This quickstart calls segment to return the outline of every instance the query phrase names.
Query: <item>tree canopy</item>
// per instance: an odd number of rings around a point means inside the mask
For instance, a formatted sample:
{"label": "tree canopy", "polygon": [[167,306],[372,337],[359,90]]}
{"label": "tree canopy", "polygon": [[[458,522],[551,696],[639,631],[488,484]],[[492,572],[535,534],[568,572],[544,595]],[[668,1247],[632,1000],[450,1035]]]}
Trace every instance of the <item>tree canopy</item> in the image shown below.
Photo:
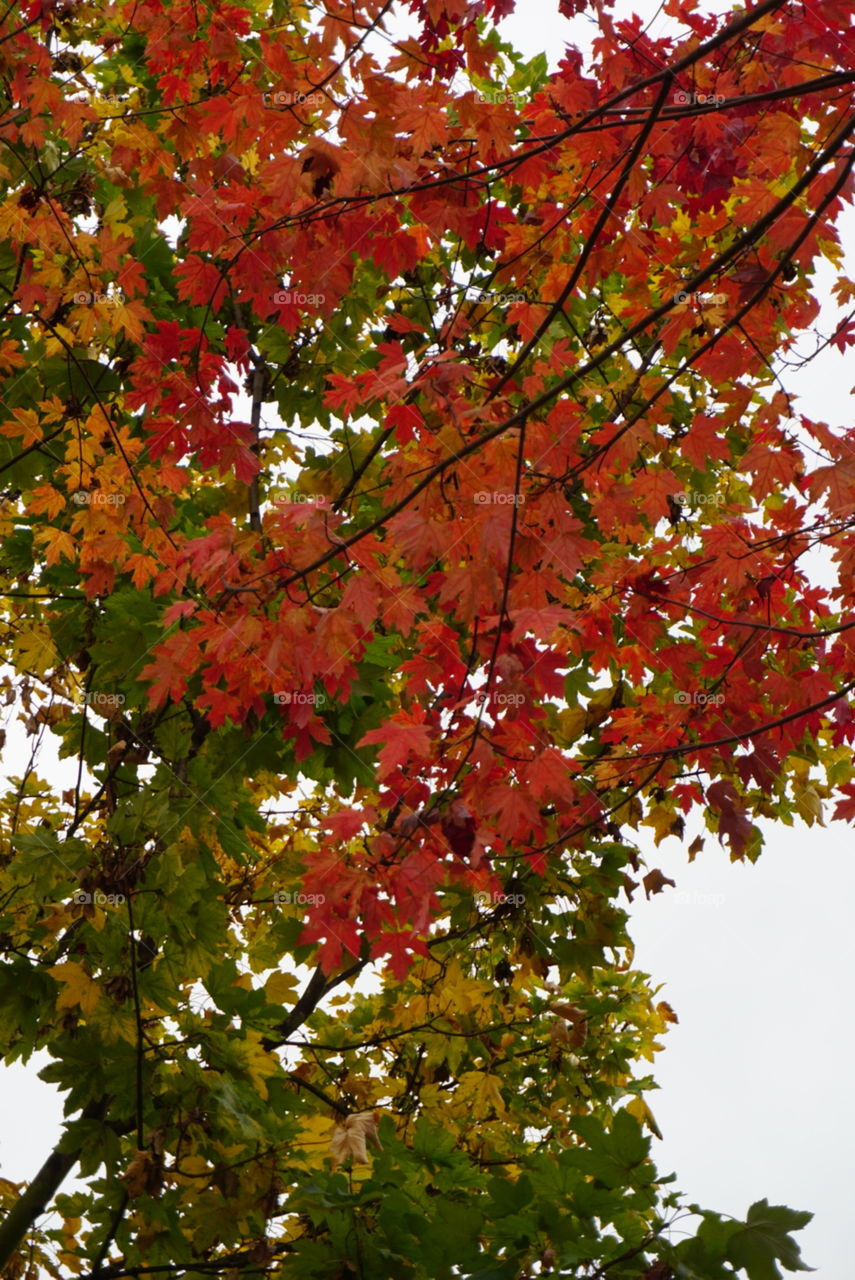
{"label": "tree canopy", "polygon": [[[515,0],[144,0],[20,0],[0,17],[0,599],[8,741],[0,814],[0,1050],[6,1063],[48,1053],[41,1075],[65,1095],[65,1134],[29,1186],[0,1179],[0,1269],[8,1280],[282,1275],[283,1280],[517,1280],[537,1276],[770,1280],[803,1267],[793,1234],[811,1215],[758,1199],[741,1221],[689,1204],[651,1157],[653,1058],[675,1013],[633,958],[628,902],[672,883],[642,854],[697,815],[736,860],[760,856],[760,818],[813,823],[855,814],[852,735],[855,484],[851,428],[810,420],[786,386],[801,334],[846,351],[855,336],[836,223],[853,190],[852,0],[823,5],[767,0],[716,18],[691,0],[666,0],[663,34],[613,13],[607,0],[558,0],[570,41],[557,64],[521,55],[501,34]],[[820,331],[814,273],[821,261],[834,267],[835,327]],[[590,58],[578,49],[580,23],[595,31]],[[818,548],[832,568],[821,581],[811,565]]]}

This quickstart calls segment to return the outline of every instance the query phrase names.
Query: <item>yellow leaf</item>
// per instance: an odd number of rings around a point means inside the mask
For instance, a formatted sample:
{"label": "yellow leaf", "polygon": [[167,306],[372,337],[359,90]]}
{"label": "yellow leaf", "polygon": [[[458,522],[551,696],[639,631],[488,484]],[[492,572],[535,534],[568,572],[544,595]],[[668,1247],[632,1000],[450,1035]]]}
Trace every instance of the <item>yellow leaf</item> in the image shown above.
{"label": "yellow leaf", "polygon": [[68,1009],[80,1009],[85,1016],[91,1014],[101,998],[100,988],[77,962],[67,961],[52,967],[48,972],[62,983],[57,999],[56,1007],[58,1012]]}
{"label": "yellow leaf", "polygon": [[465,1100],[471,1104],[471,1112],[475,1119],[485,1118],[492,1109],[499,1116],[504,1115],[507,1109],[500,1087],[501,1082],[498,1076],[476,1071],[462,1073],[459,1079],[459,1086],[455,1097],[461,1101]]}
{"label": "yellow leaf", "polygon": [[127,207],[123,197],[121,195],[117,195],[109,202],[104,210],[102,217],[102,221],[107,225],[112,225],[122,221],[127,213]]}
{"label": "yellow leaf", "polygon": [[71,535],[65,531],[52,527],[36,530],[35,541],[46,549],[45,557],[47,565],[51,566],[57,563],[62,557],[73,562],[76,554],[76,545]]}
{"label": "yellow leaf", "polygon": [[68,346],[75,344],[75,333],[64,324],[56,323],[53,327],[53,335],[45,340],[45,352],[46,356],[67,355]]}
{"label": "yellow leaf", "polygon": [[798,813],[808,825],[812,826],[815,822],[824,827],[822,800],[813,786],[807,785],[805,786],[794,786],[794,794]]}
{"label": "yellow leaf", "polygon": [[323,1166],[333,1132],[333,1122],[325,1115],[313,1115],[302,1120],[300,1131],[294,1140],[291,1158],[309,1167]]}
{"label": "yellow leaf", "polygon": [[818,249],[823,256],[833,263],[835,267],[840,268],[843,260],[843,251],[840,244],[828,239],[817,239]]}
{"label": "yellow leaf", "polygon": [[671,227],[678,237],[683,237],[689,234],[693,231],[693,224],[692,219],[686,211],[680,210],[672,222]]}
{"label": "yellow leaf", "polygon": [[626,1106],[626,1111],[637,1119],[642,1125],[650,1130],[657,1138],[662,1139],[662,1134],[652,1112],[642,1096],[637,1094]]}
{"label": "yellow leaf", "polygon": [[56,663],[56,652],[48,628],[44,626],[36,625],[20,633],[15,640],[13,652],[13,659],[16,669],[20,671],[31,671],[41,677]]}
{"label": "yellow leaf", "polygon": [[148,318],[150,314],[143,304],[136,300],[126,304],[117,302],[109,308],[109,322],[111,330],[114,334],[125,332],[135,341],[139,341],[143,335],[143,318]]}
{"label": "yellow leaf", "polygon": [[260,1037],[255,1041],[255,1036],[252,1032],[252,1037],[249,1041],[249,1046],[246,1052],[245,1066],[252,1082],[261,1097],[266,1100],[268,1096],[266,1081],[274,1072],[277,1065],[275,1056],[262,1047]]}
{"label": "yellow leaf", "polygon": [[[43,421],[51,424],[63,421],[67,417],[64,403],[57,395],[51,395],[48,399],[39,401],[38,406],[42,413]],[[2,348],[0,348],[0,356],[2,353]]]}
{"label": "yellow leaf", "polygon": [[644,821],[645,826],[653,827],[654,833],[654,842],[657,848],[666,837],[680,834],[680,825],[674,810],[666,805],[653,805],[649,810]]}
{"label": "yellow leaf", "polygon": [[208,1161],[202,1155],[192,1154],[182,1158],[180,1165],[180,1170],[173,1175],[177,1183],[197,1188],[200,1184],[199,1177],[210,1172]]}
{"label": "yellow leaf", "polygon": [[73,312],[79,340],[88,344],[92,340],[97,324],[97,319],[94,307],[81,305],[74,308]]}
{"label": "yellow leaf", "polygon": [[483,1009],[493,990],[489,984],[466,976],[457,962],[451,962],[448,967],[443,987],[444,1015],[447,1019],[456,1014],[475,1013]]}
{"label": "yellow leaf", "polygon": [[12,419],[0,426],[0,434],[12,438],[20,438],[25,448],[42,439],[42,429],[37,415],[34,410],[19,408],[13,411]]}
{"label": "yellow leaf", "polygon": [[265,997],[271,1003],[282,1005],[288,1005],[292,1002],[292,998],[299,986],[298,981],[294,975],[277,971],[269,977],[264,987]]}

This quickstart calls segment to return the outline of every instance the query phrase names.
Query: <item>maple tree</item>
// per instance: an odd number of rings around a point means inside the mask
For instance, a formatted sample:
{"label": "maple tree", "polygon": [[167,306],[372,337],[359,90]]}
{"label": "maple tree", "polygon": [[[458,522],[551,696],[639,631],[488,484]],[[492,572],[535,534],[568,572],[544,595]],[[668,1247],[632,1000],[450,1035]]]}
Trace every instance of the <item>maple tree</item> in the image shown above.
{"label": "maple tree", "polygon": [[[681,835],[693,813],[740,859],[759,856],[761,817],[812,822],[855,815],[852,692],[855,489],[851,430],[810,420],[793,402],[775,364],[818,319],[814,267],[830,262],[840,309],[853,301],[834,226],[852,190],[852,5],[769,0],[713,18],[690,0],[667,0],[668,35],[616,17],[601,0],[559,0],[556,13],[596,22],[591,62],[569,43],[556,69],[520,54],[500,34],[515,0],[328,0],[323,7],[282,0],[21,0],[0,18],[0,306],[3,683],[16,753],[0,804],[0,1035],[5,1062],[50,1054],[41,1075],[65,1094],[65,1135],[28,1187],[0,1179],[0,1267],[6,1277],[280,1274],[314,1278],[769,1277],[804,1268],[791,1233],[811,1216],[759,1200],[741,1222],[687,1205],[651,1160],[651,1063],[674,1012],[634,963],[626,903],[669,886],[638,842]],[[811,572],[811,550],[825,548],[835,572],[824,586]],[[855,344],[851,310],[823,342]]]}

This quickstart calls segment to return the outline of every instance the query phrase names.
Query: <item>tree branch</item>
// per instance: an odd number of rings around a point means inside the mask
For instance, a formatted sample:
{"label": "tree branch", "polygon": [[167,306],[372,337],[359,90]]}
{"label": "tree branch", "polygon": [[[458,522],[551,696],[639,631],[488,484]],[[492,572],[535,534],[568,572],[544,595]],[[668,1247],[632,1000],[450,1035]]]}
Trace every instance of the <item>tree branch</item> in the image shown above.
{"label": "tree branch", "polygon": [[[79,1160],[81,1147],[66,1152],[57,1147],[50,1155],[25,1191],[0,1225],[0,1273],[4,1273],[8,1263],[19,1248],[36,1221],[46,1210],[63,1181]],[[89,1120],[104,1120],[111,1100],[107,1096],[88,1105],[82,1113],[82,1118]]]}

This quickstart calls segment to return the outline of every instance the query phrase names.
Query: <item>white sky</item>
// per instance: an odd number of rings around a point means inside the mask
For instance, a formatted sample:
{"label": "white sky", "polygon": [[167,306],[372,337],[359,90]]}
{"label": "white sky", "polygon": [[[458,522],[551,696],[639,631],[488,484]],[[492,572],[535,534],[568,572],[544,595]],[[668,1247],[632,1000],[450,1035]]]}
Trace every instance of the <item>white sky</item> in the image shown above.
{"label": "white sky", "polygon": [[[740,1215],[759,1197],[816,1213],[801,1236],[804,1260],[825,1280],[851,1280],[852,1191],[855,1186],[855,1103],[846,1071],[855,1048],[850,987],[855,971],[855,932],[850,924],[855,891],[855,837],[846,824],[826,828],[767,826],[768,846],[757,865],[733,865],[711,834],[694,864],[688,865],[685,850],[694,833],[642,849],[649,862],[677,880],[679,888],[633,904],[632,934],[636,942],[636,964],[665,985],[661,995],[677,1010],[681,1023],[670,1030],[654,1071],[661,1088],[648,1099],[665,1138],[653,1146],[661,1172],[677,1171],[679,1187],[703,1206]],[[34,1076],[47,1057],[40,1055],[26,1067],[0,1068],[0,1175],[19,1181],[33,1176],[58,1139],[62,1120],[61,1095]],[[853,368],[837,352],[827,352],[806,370],[785,378],[786,389],[801,396],[800,408],[813,418],[847,426],[851,419]],[[570,31],[581,45],[592,26],[585,16],[570,23],[557,17],[557,0],[519,0],[517,13],[500,27],[529,56],[545,48],[554,67]],[[617,1],[616,13],[638,12],[656,34],[664,23],[653,0]],[[850,249],[849,276],[853,276],[855,216],[849,208],[840,228]],[[827,291],[831,273],[820,274],[819,292]],[[728,5],[717,0],[705,7],[722,13]]]}
{"label": "white sky", "polygon": [[672,838],[664,842],[654,863],[679,884],[634,909],[631,933],[636,942],[636,965],[666,984],[661,994],[677,1011],[681,1024],[671,1028],[654,1069],[660,1090],[647,1096],[665,1141],[653,1143],[659,1169],[679,1174],[677,1185],[703,1206],[740,1216],[756,1198],[814,1212],[815,1218],[800,1235],[804,1260],[825,1280],[850,1280],[852,1273],[852,1191],[855,1184],[855,1105],[848,1071],[854,1045],[849,987],[855,966],[855,933],[851,925],[855,880],[852,832],[841,824],[829,830],[782,827],[766,825],[768,845],[757,864],[732,864],[711,836],[693,865],[687,865],[684,847]]}

